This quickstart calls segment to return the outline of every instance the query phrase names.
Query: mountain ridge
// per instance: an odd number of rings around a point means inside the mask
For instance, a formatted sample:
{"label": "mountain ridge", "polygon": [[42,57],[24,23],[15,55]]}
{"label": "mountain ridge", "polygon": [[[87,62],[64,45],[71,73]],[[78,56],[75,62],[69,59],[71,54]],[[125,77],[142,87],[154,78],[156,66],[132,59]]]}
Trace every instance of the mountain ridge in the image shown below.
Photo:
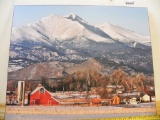
{"label": "mountain ridge", "polygon": [[[25,36],[34,35],[32,34],[37,35],[33,37],[38,37],[37,39],[40,37],[42,37],[42,40],[45,40],[46,38],[46,36],[52,40],[58,39],[58,40],[63,39],[67,39],[71,38],[66,35],[70,34],[68,35],[72,37],[84,35],[86,34],[82,32],[84,31],[88,29],[90,29],[88,30],[93,32],[91,33],[102,32],[102,37],[113,37],[114,39],[114,36],[107,33],[106,30],[102,29],[102,26],[95,26],[90,24],[77,15],[72,13],[67,16],[61,16],[54,14],[52,14],[48,16],[43,18],[35,23],[31,23],[26,26],[24,26],[20,28],[13,28],[13,35],[12,33],[13,40],[11,37],[11,41],[16,41],[14,40],[14,31],[18,31],[18,29],[21,34],[23,33],[23,30],[27,29],[25,35]],[[114,27],[124,29],[122,30],[131,31],[126,29],[125,29],[118,26],[113,25],[113,24],[108,23],[107,22],[108,26],[112,26],[112,28]],[[19,36],[20,38],[20,35],[19,34],[15,34],[16,37]],[[64,33],[63,31],[64,29],[66,34],[63,35],[62,33]],[[35,33],[37,29],[42,29]],[[104,23],[103,26],[104,28],[106,25],[106,23]],[[138,35],[141,37],[143,37],[143,36],[136,33]],[[70,28],[70,23],[73,26],[71,27]],[[104,42],[105,42],[104,38],[103,40],[100,40]],[[26,33],[29,31],[30,31],[28,34]],[[40,34],[38,36],[38,33],[42,33]],[[123,39],[121,38],[116,38],[119,39]],[[57,36],[61,36],[60,38]],[[124,36],[123,34],[121,37]],[[33,29],[33,30],[31,29],[32,27]],[[67,30],[68,28],[69,30],[69,31]],[[53,31],[53,33],[50,32]],[[46,33],[49,32],[49,34]],[[17,38],[15,38],[15,39],[19,39]],[[79,24],[76,23],[78,22]],[[54,25],[55,27],[52,26]],[[112,39],[111,41],[113,42]],[[85,29],[86,27],[87,29]],[[45,32],[44,30],[45,28]],[[87,36],[89,36],[88,34]],[[147,39],[146,37],[145,39]],[[61,29],[58,29],[59,28]],[[73,29],[70,29],[71,28]],[[24,34],[23,35],[24,37]],[[47,35],[44,35],[45,34]]]}
{"label": "mountain ridge", "polygon": [[53,14],[44,18],[43,18],[35,23],[31,23],[26,26],[21,27],[17,28],[13,28],[12,31],[10,51],[9,68],[9,72],[18,70],[19,69],[24,68],[30,65],[41,62],[62,61],[67,61],[75,63],[84,61],[90,58],[98,57],[107,59],[114,62],[118,63],[122,62],[126,65],[130,65],[133,67],[144,69],[145,67],[149,66],[148,70],[152,69],[152,61],[151,48],[149,38],[134,32],[115,25],[110,24],[99,26],[92,25],[87,22],[77,15],[72,13],[68,15],[64,16]]}
{"label": "mountain ridge", "polygon": [[87,70],[92,70],[101,71],[103,67],[100,63],[93,59],[89,59],[81,63],[77,64],[67,62],[63,62],[57,61],[47,62],[37,63],[21,69],[17,71],[10,72],[8,76],[8,79],[13,80],[17,79],[15,80],[40,80],[42,76],[43,77],[44,77],[52,79],[62,78],[67,74],[73,75],[75,73],[79,71],[83,72]]}

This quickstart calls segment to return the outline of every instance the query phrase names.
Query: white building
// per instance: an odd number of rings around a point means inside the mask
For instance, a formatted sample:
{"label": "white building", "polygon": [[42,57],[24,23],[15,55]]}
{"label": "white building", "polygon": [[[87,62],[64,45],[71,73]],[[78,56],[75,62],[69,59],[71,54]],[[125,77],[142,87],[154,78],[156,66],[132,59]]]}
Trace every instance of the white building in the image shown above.
{"label": "white building", "polygon": [[150,100],[150,96],[146,94],[142,97],[142,101],[147,102],[151,101]]}

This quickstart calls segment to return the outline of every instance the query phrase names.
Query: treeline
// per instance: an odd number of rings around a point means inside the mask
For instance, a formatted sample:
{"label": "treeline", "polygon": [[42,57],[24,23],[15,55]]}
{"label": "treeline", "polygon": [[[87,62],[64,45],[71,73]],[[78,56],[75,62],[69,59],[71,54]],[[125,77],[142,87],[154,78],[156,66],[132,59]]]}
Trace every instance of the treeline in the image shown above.
{"label": "treeline", "polygon": [[[64,75],[66,76],[59,80],[50,80],[49,78],[43,77],[42,76],[38,83],[38,81],[26,81],[26,90],[30,91],[34,90],[37,86],[38,84],[42,84],[47,90],[52,92],[61,91],[65,92],[66,91],[77,91],[82,92],[86,91],[88,96],[89,92],[90,91],[94,89],[95,93],[100,95],[102,98],[106,98],[107,96],[108,95],[116,93],[117,89],[118,91],[118,86],[123,86],[124,91],[127,92],[131,92],[136,89],[138,91],[141,93],[144,93],[145,87],[148,83],[146,81],[150,80],[148,81],[154,81],[149,78],[148,78],[142,73],[134,73],[130,75],[129,75],[126,73],[121,69],[116,69],[118,70],[115,70],[109,74],[105,74],[98,71],[93,70],[79,71],[75,73],[72,75]],[[111,85],[109,86],[115,86],[115,88],[110,91],[107,90],[107,86]],[[153,82],[148,84],[153,85]]]}
{"label": "treeline", "polygon": [[[121,69],[116,69],[118,70],[115,70],[109,74],[106,74],[93,70],[79,71],[72,75],[67,75],[63,78],[60,80],[49,80],[48,78],[42,77],[41,80],[41,84],[48,90],[52,92],[61,91],[65,92],[66,91],[77,91],[82,92],[86,91],[88,95],[90,93],[88,92],[94,89],[95,93],[100,95],[103,98],[107,97],[107,95],[114,94],[118,90],[118,86],[123,86],[125,92],[131,92],[136,89],[138,91],[143,94],[145,90],[145,86],[147,85],[147,82],[146,82],[148,78],[142,73],[134,73],[130,75],[129,75]],[[109,86],[115,86],[115,89],[113,89],[110,91],[107,90],[107,86],[111,85]]]}

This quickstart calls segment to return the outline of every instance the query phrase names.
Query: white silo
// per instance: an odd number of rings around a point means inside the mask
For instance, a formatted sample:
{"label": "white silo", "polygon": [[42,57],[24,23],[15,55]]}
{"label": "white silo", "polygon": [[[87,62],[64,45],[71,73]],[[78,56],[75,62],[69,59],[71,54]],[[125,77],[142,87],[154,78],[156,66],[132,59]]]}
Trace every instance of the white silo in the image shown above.
{"label": "white silo", "polygon": [[18,103],[20,103],[22,105],[24,105],[25,93],[25,81],[18,81],[18,97],[17,95]]}

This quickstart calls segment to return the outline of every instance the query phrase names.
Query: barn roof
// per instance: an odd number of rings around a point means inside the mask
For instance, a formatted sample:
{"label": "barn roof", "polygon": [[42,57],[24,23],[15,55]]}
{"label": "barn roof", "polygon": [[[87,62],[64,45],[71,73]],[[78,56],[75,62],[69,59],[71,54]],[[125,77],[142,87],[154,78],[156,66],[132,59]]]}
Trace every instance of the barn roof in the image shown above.
{"label": "barn roof", "polygon": [[50,94],[40,83],[38,86],[38,87],[33,90],[30,94],[33,94],[42,88],[44,88],[44,90],[48,92]]}

